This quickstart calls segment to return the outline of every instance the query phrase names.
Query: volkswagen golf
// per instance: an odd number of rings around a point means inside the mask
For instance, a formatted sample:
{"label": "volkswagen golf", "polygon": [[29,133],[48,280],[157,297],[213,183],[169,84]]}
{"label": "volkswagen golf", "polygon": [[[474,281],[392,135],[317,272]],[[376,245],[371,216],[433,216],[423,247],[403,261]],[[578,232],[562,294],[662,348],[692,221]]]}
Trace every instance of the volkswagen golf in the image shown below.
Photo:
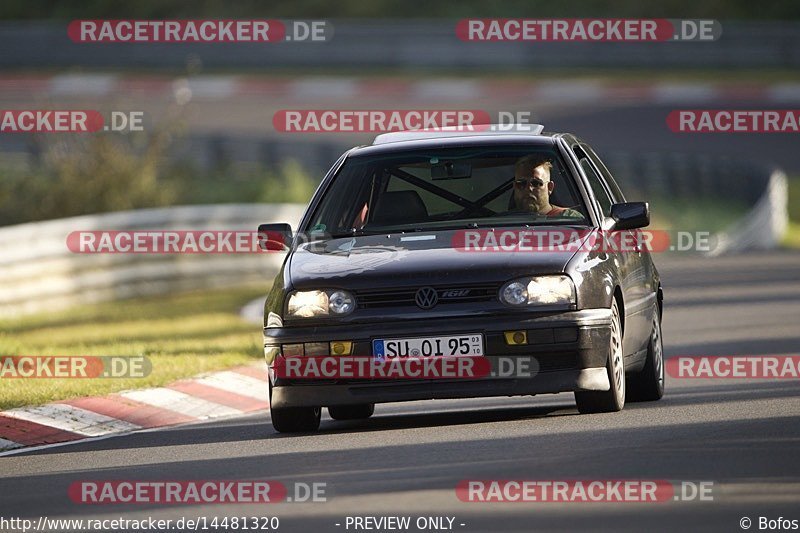
{"label": "volkswagen golf", "polygon": [[[649,204],[628,201],[610,172],[591,147],[570,133],[544,133],[540,125],[520,131],[428,131],[388,133],[377,136],[372,145],[353,148],[341,156],[321,182],[296,229],[286,224],[262,224],[259,229],[264,249],[288,251],[267,298],[264,311],[264,351],[269,372],[269,396],[273,427],[280,432],[314,431],[319,427],[322,407],[336,420],[371,417],[376,403],[419,400],[528,395],[573,392],[580,413],[621,411],[626,401],[659,400],[665,391],[661,325],[663,293],[658,272],[639,229],[649,225]],[[392,366],[396,373],[385,373],[386,364],[423,362],[418,365]],[[345,367],[340,363],[359,360],[367,365]],[[470,363],[447,366],[453,360]]]}

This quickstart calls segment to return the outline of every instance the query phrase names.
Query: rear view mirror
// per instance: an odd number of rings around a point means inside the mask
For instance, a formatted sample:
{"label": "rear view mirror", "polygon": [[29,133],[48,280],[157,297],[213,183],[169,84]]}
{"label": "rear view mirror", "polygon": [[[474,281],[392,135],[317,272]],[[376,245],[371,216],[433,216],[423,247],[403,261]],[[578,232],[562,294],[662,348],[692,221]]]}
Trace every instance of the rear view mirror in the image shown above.
{"label": "rear view mirror", "polygon": [[646,202],[629,202],[615,204],[611,206],[611,217],[615,222],[613,229],[618,230],[627,230],[640,228],[648,226],[650,222],[649,204]]}
{"label": "rear view mirror", "polygon": [[290,225],[285,223],[277,223],[273,224],[261,224],[258,228],[258,237],[259,249],[267,251],[286,251],[291,248],[292,238],[292,230]]}
{"label": "rear view mirror", "polygon": [[450,161],[444,161],[444,162],[433,164],[431,167],[431,176],[432,180],[462,179],[470,178],[472,174],[472,166],[468,163],[461,163]]}

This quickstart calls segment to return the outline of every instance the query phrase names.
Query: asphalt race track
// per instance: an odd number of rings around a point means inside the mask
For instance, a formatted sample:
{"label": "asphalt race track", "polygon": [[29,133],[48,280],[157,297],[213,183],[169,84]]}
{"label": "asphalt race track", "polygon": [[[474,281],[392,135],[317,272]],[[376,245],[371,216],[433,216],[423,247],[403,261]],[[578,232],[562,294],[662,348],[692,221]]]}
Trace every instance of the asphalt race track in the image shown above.
{"label": "asphalt race track", "polygon": [[[680,528],[741,532],[740,519],[748,517],[757,531],[759,517],[800,519],[800,399],[797,380],[682,380],[667,378],[667,394],[661,402],[629,405],[620,414],[578,415],[571,395],[484,400],[421,402],[378,406],[374,418],[363,422],[337,422],[324,418],[318,434],[287,436],[273,432],[266,413],[222,422],[139,433],[0,458],[0,516],[102,518],[250,516],[279,516],[281,531],[346,531],[346,516],[427,516],[455,517],[452,530],[470,532],[592,529],[598,531],[674,531]],[[657,257],[666,295],[664,334],[667,355],[734,355],[797,354],[800,343],[800,253],[772,252],[711,259],[685,256]],[[74,504],[66,494],[71,482],[89,480],[209,480],[259,478],[292,483],[326,483],[327,502],[307,503],[166,506]],[[674,481],[713,482],[713,502],[673,501],[662,503],[463,503],[456,498],[455,485],[464,479],[662,479]]]}

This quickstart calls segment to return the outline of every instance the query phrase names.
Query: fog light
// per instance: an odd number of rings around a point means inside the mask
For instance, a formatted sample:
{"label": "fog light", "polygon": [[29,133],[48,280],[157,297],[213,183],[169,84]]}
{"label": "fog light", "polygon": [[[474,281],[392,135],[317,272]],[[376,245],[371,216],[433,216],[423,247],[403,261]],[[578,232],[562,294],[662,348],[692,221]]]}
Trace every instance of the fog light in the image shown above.
{"label": "fog light", "polygon": [[281,344],[282,352],[284,357],[300,357],[304,355],[304,344]]}
{"label": "fog light", "polygon": [[305,356],[325,356],[329,355],[329,344],[326,342],[317,342],[313,343],[305,343]]}
{"label": "fog light", "polygon": [[337,341],[330,343],[330,350],[331,354],[339,356],[342,355],[350,355],[352,347],[352,341]]}
{"label": "fog light", "polygon": [[504,332],[505,340],[508,345],[522,345],[527,344],[527,332],[523,330],[519,331],[508,331]]}

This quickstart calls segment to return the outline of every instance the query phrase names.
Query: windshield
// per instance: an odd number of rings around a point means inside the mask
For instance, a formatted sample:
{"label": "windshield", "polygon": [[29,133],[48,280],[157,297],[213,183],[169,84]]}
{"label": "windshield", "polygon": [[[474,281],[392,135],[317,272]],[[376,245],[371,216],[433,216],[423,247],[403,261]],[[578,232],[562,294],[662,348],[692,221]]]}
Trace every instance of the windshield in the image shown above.
{"label": "windshield", "polygon": [[334,234],[378,233],[494,226],[520,226],[536,224],[587,224],[586,211],[575,184],[555,149],[536,147],[523,147],[518,145],[509,148],[487,147],[467,147],[395,152],[391,154],[351,157],[340,170],[311,219],[309,230]]}

